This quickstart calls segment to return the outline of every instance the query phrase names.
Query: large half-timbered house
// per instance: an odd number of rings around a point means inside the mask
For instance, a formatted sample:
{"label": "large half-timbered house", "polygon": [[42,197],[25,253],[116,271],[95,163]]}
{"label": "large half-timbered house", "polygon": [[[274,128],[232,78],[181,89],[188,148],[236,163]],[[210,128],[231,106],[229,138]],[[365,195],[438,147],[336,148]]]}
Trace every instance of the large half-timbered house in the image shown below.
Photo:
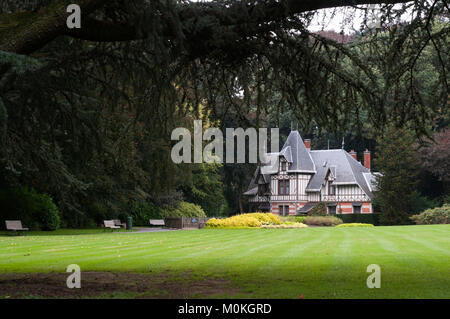
{"label": "large half-timbered house", "polygon": [[249,196],[249,204],[252,211],[269,211],[275,214],[284,215],[297,215],[307,213],[319,202],[326,202],[328,214],[343,213],[372,213],[372,200],[374,196],[375,173],[371,173],[370,166],[371,157],[368,149],[364,153],[364,165],[357,161],[357,155],[353,150],[349,153],[343,149],[317,150],[311,150],[310,140],[303,141],[298,131],[292,131],[288,137],[280,152],[276,153],[267,153],[267,164],[258,166],[251,181],[248,190],[243,194]]}

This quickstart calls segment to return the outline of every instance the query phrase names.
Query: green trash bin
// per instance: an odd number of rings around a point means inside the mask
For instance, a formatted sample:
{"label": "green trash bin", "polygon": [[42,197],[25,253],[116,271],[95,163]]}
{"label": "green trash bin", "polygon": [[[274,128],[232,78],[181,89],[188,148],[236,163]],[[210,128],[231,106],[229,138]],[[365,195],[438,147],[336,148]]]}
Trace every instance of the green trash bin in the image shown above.
{"label": "green trash bin", "polygon": [[132,216],[127,216],[126,229],[128,230],[132,230]]}

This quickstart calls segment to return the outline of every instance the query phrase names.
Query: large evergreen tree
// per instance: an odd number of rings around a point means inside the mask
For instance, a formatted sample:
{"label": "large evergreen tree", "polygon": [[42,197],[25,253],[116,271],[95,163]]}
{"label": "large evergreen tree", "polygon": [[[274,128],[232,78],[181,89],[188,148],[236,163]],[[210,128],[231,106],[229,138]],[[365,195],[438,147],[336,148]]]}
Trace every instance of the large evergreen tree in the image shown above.
{"label": "large evergreen tree", "polygon": [[381,174],[376,177],[378,189],[377,188],[375,203],[381,213],[380,223],[387,225],[396,225],[409,223],[408,218],[412,208],[412,202],[418,181],[418,163],[416,159],[416,150],[414,146],[414,135],[406,129],[401,129],[390,126],[378,140],[377,155],[374,161],[376,168]]}

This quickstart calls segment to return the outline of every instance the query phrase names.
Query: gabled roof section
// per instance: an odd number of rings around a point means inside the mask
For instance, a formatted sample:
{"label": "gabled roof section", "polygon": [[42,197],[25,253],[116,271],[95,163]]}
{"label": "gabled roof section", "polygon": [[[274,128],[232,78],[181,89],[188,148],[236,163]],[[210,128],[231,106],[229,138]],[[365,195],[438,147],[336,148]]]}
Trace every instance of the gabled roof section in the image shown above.
{"label": "gabled roof section", "polygon": [[278,172],[279,160],[279,153],[266,153],[266,155],[267,163],[261,166],[260,165],[261,171],[261,173],[265,175],[271,174],[275,174]]}
{"label": "gabled roof section", "polygon": [[293,162],[291,148],[292,147],[288,146],[287,147],[282,149],[279,154],[281,156],[282,154],[285,158],[287,162],[291,163]]}
{"label": "gabled roof section", "polygon": [[373,192],[377,191],[376,175],[382,175],[379,173],[363,173],[363,175],[370,191]]}
{"label": "gabled roof section", "polygon": [[250,195],[248,196],[256,195],[258,190],[258,187],[254,187],[252,188],[251,189],[249,188],[245,193],[244,191],[243,195]]}
{"label": "gabled roof section", "polygon": [[311,156],[316,164],[316,168],[317,172],[311,179],[307,186],[306,191],[319,191],[325,183],[326,173],[331,170],[335,179],[334,182],[337,183],[341,182],[348,183],[356,182],[352,176],[350,167],[345,157],[344,152],[346,151],[339,149],[337,150],[328,150],[310,151]]}
{"label": "gabled roof section", "polygon": [[328,166],[328,169],[327,174],[328,172],[329,171],[333,178],[336,178],[336,166]]}
{"label": "gabled roof section", "polygon": [[352,157],[349,153],[344,151],[345,154],[352,170],[354,176],[357,183],[360,187],[366,194],[369,198],[373,198],[374,196],[373,192],[371,191],[363,174],[366,173],[371,174],[369,169],[365,167],[359,162]]}
{"label": "gabled roof section", "polygon": [[270,175],[278,172],[278,159],[279,153],[266,153],[267,164],[260,166],[260,165],[256,168],[247,190],[243,195],[256,195],[258,190],[258,185],[262,176],[265,183],[270,183],[270,179],[271,179]]}
{"label": "gabled roof section", "polygon": [[258,188],[257,179],[260,173],[260,167],[258,166],[255,171],[248,187],[247,191],[242,194],[247,195],[256,195],[258,190]]}
{"label": "gabled roof section", "polygon": [[302,139],[298,131],[291,131],[280,153],[289,152],[284,149],[290,148],[292,159],[292,163],[288,171],[310,172],[315,173],[315,166],[309,152],[306,148]]}
{"label": "gabled roof section", "polygon": [[[311,156],[316,164],[317,172],[311,179],[305,191],[312,192],[320,191],[325,182],[326,175],[329,170],[333,173],[335,179],[333,183],[337,185],[346,185],[344,184],[353,185],[351,184],[357,185],[371,198],[373,198],[373,194],[372,190],[369,186],[367,181],[371,172],[359,162],[354,159],[349,153],[342,149],[334,149],[332,150],[324,150],[310,151]],[[369,174],[366,176],[363,174]]]}

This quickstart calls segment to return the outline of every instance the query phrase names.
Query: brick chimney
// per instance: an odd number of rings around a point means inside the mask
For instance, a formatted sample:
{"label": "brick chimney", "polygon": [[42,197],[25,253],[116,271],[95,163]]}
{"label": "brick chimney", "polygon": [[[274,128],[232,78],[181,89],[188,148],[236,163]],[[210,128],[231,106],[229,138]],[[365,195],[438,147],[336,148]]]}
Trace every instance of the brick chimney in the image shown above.
{"label": "brick chimney", "polygon": [[349,153],[356,161],[357,159],[357,153],[352,149]]}
{"label": "brick chimney", "polygon": [[371,168],[371,154],[369,150],[367,148],[364,153],[364,166],[370,170]]}
{"label": "brick chimney", "polygon": [[304,142],[305,147],[309,150],[311,149],[311,140],[309,139],[305,139]]}

